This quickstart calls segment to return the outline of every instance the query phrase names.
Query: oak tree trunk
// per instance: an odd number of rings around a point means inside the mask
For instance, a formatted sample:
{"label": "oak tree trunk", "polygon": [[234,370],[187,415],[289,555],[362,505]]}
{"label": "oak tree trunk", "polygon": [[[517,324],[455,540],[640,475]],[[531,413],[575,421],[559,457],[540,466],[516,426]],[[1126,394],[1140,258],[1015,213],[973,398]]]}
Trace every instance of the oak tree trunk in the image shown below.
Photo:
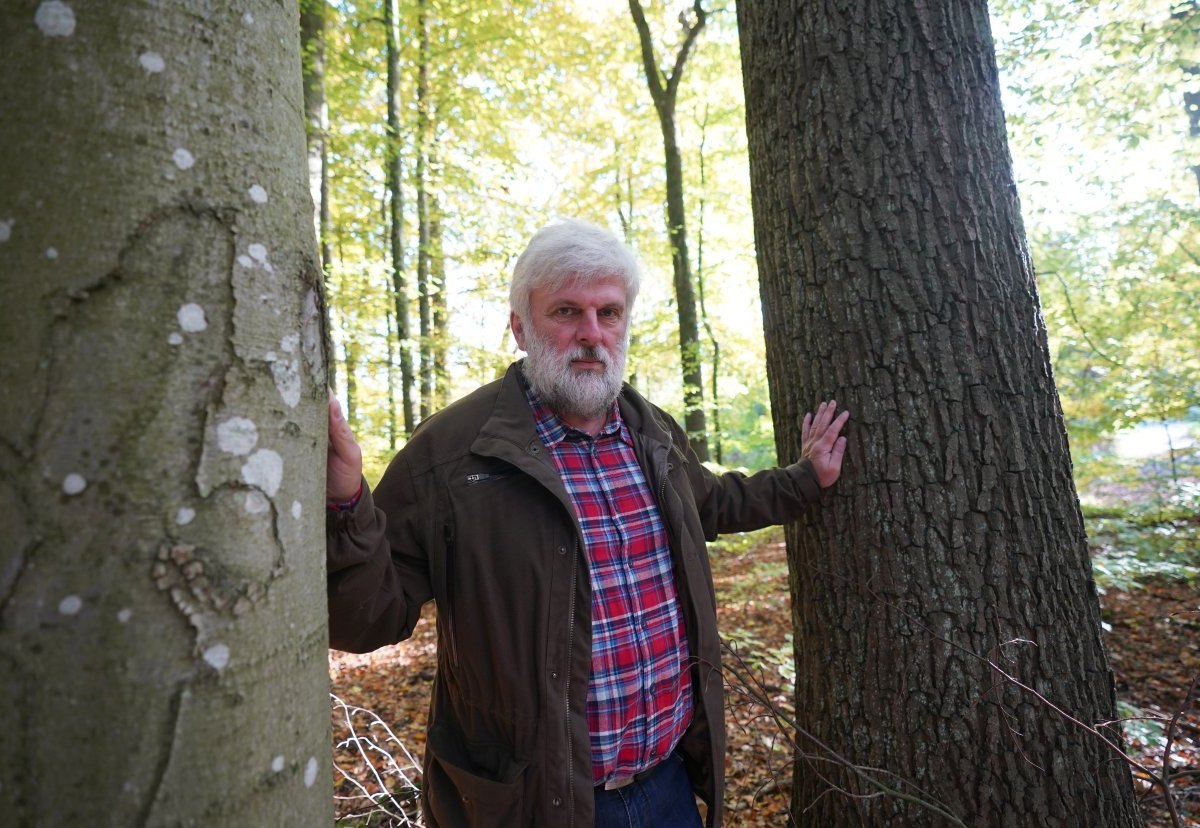
{"label": "oak tree trunk", "polygon": [[[796,710],[806,756],[795,764],[793,818],[802,826],[948,825],[993,826],[1130,826],[1138,823],[1128,771],[1117,752],[1113,684],[1102,647],[1099,612],[1068,448],[1011,169],[986,4],[981,0],[921,4],[912,0],[759,0],[738,3],[755,217],[770,382],[780,460],[799,455],[801,417],[819,400],[834,397],[853,412],[845,473],[819,512],[788,530],[797,664]],[[1113,740],[1111,747],[1052,709],[1050,703]],[[850,772],[833,753],[861,769]]]}
{"label": "oak tree trunk", "polygon": [[308,191],[297,5],[263,0],[229,4],[181,0],[173,4],[26,2],[0,16],[0,95],[6,103],[0,131],[0,389],[0,725],[0,824],[7,826],[321,825],[332,820],[326,618],[322,545],[326,401],[321,283]]}

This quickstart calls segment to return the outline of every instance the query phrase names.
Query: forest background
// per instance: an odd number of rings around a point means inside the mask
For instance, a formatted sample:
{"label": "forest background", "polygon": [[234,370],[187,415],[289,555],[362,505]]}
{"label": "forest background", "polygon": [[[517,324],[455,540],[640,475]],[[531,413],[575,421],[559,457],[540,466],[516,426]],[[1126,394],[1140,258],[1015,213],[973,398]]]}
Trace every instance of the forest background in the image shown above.
{"label": "forest background", "polygon": [[[660,125],[646,82],[638,33],[626,2],[423,0],[360,3],[307,0],[306,19],[323,16],[323,30],[306,38],[307,79],[321,81],[323,100],[310,123],[310,147],[323,148],[324,163],[313,165],[334,348],[334,385],[367,457],[368,478],[374,483],[413,423],[501,372],[517,353],[506,327],[508,277],[530,233],[557,215],[584,218],[615,230],[635,249],[644,266],[643,291],[633,323],[629,370],[636,387],[683,419],[684,408]],[[1200,501],[1200,355],[1196,346],[1200,297],[1200,3],[1159,0],[996,0],[992,14],[1012,154],[1082,501],[1089,526],[1097,584],[1112,597],[1193,587],[1200,569],[1195,513]],[[710,7],[683,69],[675,112],[682,163],[689,250],[701,315],[700,355],[711,458],[722,466],[755,469],[775,464],[754,248],[736,20],[731,7]],[[645,12],[664,76],[696,20],[693,3],[646,3]],[[1152,720],[1128,728],[1134,745],[1159,750],[1164,728]],[[1193,637],[1176,666],[1200,668]],[[1123,697],[1123,715],[1149,713]],[[389,32],[395,44],[389,94]]]}

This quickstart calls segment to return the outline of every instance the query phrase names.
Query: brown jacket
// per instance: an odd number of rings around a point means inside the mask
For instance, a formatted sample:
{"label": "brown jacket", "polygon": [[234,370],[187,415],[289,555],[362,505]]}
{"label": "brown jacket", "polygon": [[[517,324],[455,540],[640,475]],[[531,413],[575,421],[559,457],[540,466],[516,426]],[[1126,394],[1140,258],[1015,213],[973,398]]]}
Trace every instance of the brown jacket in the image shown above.
{"label": "brown jacket", "polygon": [[[516,363],[506,375],[429,418],[393,460],[379,485],[350,512],[330,514],[327,530],[331,645],[344,651],[365,652],[409,637],[426,601],[436,600],[439,646],[425,761],[423,808],[430,828],[468,826],[592,826],[594,802],[586,701],[591,660],[590,586],[573,507],[550,457],[539,441]],[[808,462],[751,475],[710,473],[689,449],[684,432],[674,420],[626,385],[619,403],[648,483],[654,488],[671,540],[678,590],[693,658],[694,718],[680,745],[695,790],[709,805],[708,826],[720,827],[724,763],[723,690],[713,588],[705,543],[723,532],[745,531],[795,518],[820,492]]]}

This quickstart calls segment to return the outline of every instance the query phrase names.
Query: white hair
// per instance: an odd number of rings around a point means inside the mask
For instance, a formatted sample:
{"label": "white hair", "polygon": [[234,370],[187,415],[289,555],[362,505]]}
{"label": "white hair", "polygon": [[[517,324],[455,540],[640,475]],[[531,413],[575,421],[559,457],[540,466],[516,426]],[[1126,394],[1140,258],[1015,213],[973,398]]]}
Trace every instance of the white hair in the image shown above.
{"label": "white hair", "polygon": [[624,281],[627,306],[631,310],[639,290],[640,276],[637,261],[631,250],[609,231],[587,222],[575,219],[560,218],[537,231],[515,264],[509,297],[510,309],[523,321],[529,322],[531,294],[537,289],[553,291],[569,284],[579,283],[586,284],[602,279],[617,277]]}

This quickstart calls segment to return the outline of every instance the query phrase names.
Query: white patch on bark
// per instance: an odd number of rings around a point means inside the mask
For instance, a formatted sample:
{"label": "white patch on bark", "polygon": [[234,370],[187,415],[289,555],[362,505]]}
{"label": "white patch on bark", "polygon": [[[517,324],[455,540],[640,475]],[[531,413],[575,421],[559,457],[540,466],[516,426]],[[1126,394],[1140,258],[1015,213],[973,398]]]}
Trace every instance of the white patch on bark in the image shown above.
{"label": "white patch on bark", "polygon": [[284,769],[285,765],[285,759],[283,755],[276,755],[272,761],[271,768],[273,772],[278,773]]}
{"label": "white patch on bark", "polygon": [[318,763],[316,757],[310,757],[306,765],[304,776],[304,781],[306,788],[310,788],[315,784],[318,771]]}
{"label": "white patch on bark", "polygon": [[261,514],[270,510],[270,502],[262,492],[257,490],[252,490],[246,494],[244,506],[247,513],[252,514]]}
{"label": "white patch on bark", "polygon": [[182,344],[184,338],[177,332],[172,332],[168,337],[167,341],[171,345],[176,346]]}
{"label": "white patch on bark", "polygon": [[250,187],[248,192],[251,199],[255,202],[261,204],[267,203],[268,199],[268,195],[266,189],[260,185],[256,184]]}
{"label": "white patch on bark", "polygon": [[246,12],[243,16],[243,20],[246,25],[252,25],[254,22],[254,18],[251,12]]}
{"label": "white patch on bark", "polygon": [[281,349],[285,352],[290,353],[294,352],[300,341],[300,336],[296,333],[291,333],[283,337],[281,341]]}
{"label": "white patch on bark", "polygon": [[177,148],[174,152],[172,157],[175,164],[180,170],[187,170],[194,166],[195,162],[195,157],[186,148]]}
{"label": "white patch on bark", "polygon": [[60,0],[47,0],[40,4],[35,14],[35,23],[45,36],[52,37],[67,37],[73,34],[76,24],[75,15],[69,6]]}
{"label": "white patch on bark", "polygon": [[125,624],[132,618],[132,610],[128,608],[124,608],[117,613],[117,619],[121,624]]}
{"label": "white patch on bark", "polygon": [[165,60],[158,52],[146,52],[139,56],[139,63],[147,72],[154,73],[161,73],[165,68]]}
{"label": "white patch on bark", "polygon": [[11,237],[11,231],[16,219],[10,218],[0,220],[0,243],[7,242]]}
{"label": "white patch on bark", "polygon": [[228,663],[230,655],[230,651],[228,646],[222,643],[217,643],[205,650],[203,654],[203,658],[210,666],[219,671],[223,669]]}
{"label": "white patch on bark", "polygon": [[76,595],[68,595],[60,601],[58,608],[59,614],[70,616],[76,615],[82,608],[83,603],[81,598]]}
{"label": "white patch on bark", "polygon": [[302,514],[302,504],[298,501],[293,501],[291,508],[291,512],[294,519],[299,520]]}
{"label": "white patch on bark", "polygon": [[236,260],[239,265],[248,269],[254,267],[254,262],[247,254],[239,254]]}
{"label": "white patch on bark", "polygon": [[192,522],[196,515],[195,510],[187,507],[182,507],[177,511],[176,518],[176,523],[180,525],[186,525]]}
{"label": "white patch on bark", "polygon": [[193,333],[204,331],[207,327],[207,323],[204,310],[200,305],[190,303],[181,306],[177,313],[177,319],[181,328],[186,332]]}
{"label": "white patch on bark", "polygon": [[253,243],[249,245],[248,250],[249,255],[255,260],[265,263],[268,253],[266,246],[260,243]]}
{"label": "white patch on bark", "polygon": [[[301,390],[300,364],[298,359],[280,360],[276,359],[273,361],[269,360],[271,365],[271,371],[277,388],[284,402],[291,408],[295,408],[300,400]],[[284,351],[290,350],[285,343]]]}
{"label": "white patch on bark", "polygon": [[225,452],[237,455],[248,455],[257,443],[258,438],[256,425],[251,420],[240,417],[233,417],[221,423],[217,428],[218,446]]}
{"label": "white patch on bark", "polygon": [[52,260],[57,259],[59,254],[55,247],[51,246],[46,249],[45,254],[46,258]]}
{"label": "white patch on bark", "polygon": [[282,481],[283,463],[281,456],[277,453],[268,449],[262,449],[255,452],[241,468],[242,479],[248,484],[259,488],[269,496],[274,496],[277,492]]}
{"label": "white patch on bark", "polygon": [[77,473],[71,473],[66,476],[62,482],[62,491],[68,495],[76,495],[84,491],[87,485],[85,478],[81,475]]}

